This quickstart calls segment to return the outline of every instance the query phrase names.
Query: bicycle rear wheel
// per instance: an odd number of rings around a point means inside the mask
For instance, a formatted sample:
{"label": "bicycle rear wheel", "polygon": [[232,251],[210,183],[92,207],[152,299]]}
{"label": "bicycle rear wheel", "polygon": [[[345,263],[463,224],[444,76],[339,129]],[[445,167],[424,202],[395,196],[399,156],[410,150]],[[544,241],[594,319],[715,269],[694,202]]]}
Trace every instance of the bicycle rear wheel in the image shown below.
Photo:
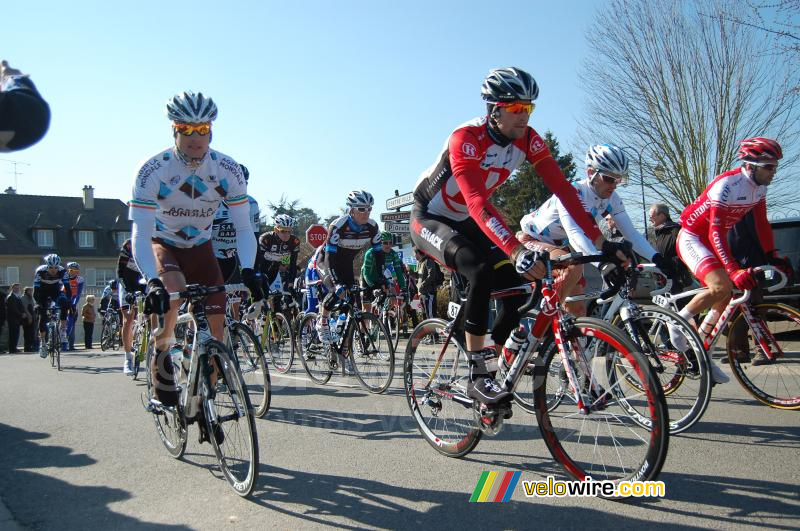
{"label": "bicycle rear wheel", "polygon": [[[650,369],[648,361],[620,331],[595,318],[578,318],[571,329],[564,332],[563,344],[569,348],[570,367],[574,371],[575,379],[557,407],[552,407],[546,385],[539,385],[535,392],[536,413],[541,432],[550,452],[570,476],[582,481],[588,477],[618,483],[622,481],[643,481],[656,479],[663,465],[668,451],[669,429],[667,408],[661,387]],[[616,379],[602,356],[616,356],[628,362],[631,379],[635,377],[639,391],[627,386],[627,380]],[[558,349],[551,349],[544,358],[536,357],[536,377],[540,382],[552,377],[549,367],[560,354]],[[575,385],[581,394],[584,410],[579,409]]]}
{"label": "bicycle rear wheel", "polygon": [[381,311],[381,319],[386,329],[388,338],[391,340],[393,349],[396,349],[399,342],[400,330],[400,325],[398,317],[395,310],[390,307]]}
{"label": "bicycle rear wheel", "polygon": [[103,319],[101,331],[100,345],[101,351],[105,352],[105,351],[109,349],[109,343],[111,335],[111,328],[109,319]]}
{"label": "bicycle rear wheel", "polygon": [[204,345],[210,362],[214,363],[221,373],[214,390],[204,402],[205,421],[222,473],[233,489],[239,496],[249,496],[255,487],[258,474],[258,444],[253,409],[238,370],[227,347],[219,341],[210,340]]}
{"label": "bicycle rear wheel", "polygon": [[423,321],[412,331],[406,347],[403,371],[403,379],[407,401],[412,414],[423,437],[438,452],[449,457],[463,457],[472,451],[480,441],[482,433],[475,423],[471,399],[467,396],[468,370],[466,355],[462,346],[452,336],[446,344],[447,334],[444,329],[448,323],[441,319],[428,319]]}
{"label": "bicycle rear wheel", "polygon": [[56,341],[53,339],[57,336],[57,332],[53,324],[49,324],[47,330],[47,347],[50,355],[51,367],[55,367]]}
{"label": "bicycle rear wheel", "polygon": [[269,321],[269,325],[266,331],[266,340],[264,348],[268,355],[275,370],[280,373],[287,373],[290,369],[293,363],[294,355],[294,344],[292,330],[288,320],[282,313],[274,313]]}
{"label": "bicycle rear wheel", "polygon": [[313,382],[325,385],[330,379],[332,375],[332,370],[329,358],[329,350],[320,339],[316,330],[317,313],[307,313],[301,320],[298,327],[299,333],[298,344],[300,360],[306,372]]}
{"label": "bicycle rear wheel", "polygon": [[[170,455],[175,458],[180,458],[185,452],[188,436],[185,420],[176,408],[155,408],[151,411],[160,438]],[[148,400],[155,398],[154,375],[151,370],[152,364],[152,359],[155,354],[153,343],[149,341],[146,361],[147,369],[146,373],[147,395]],[[179,365],[174,367],[175,375],[182,374],[182,369]]]}
{"label": "bicycle rear wheel", "polygon": [[[768,303],[754,306],[754,315],[766,338],[767,345],[760,345],[755,341],[752,331],[748,327],[747,340],[748,352],[737,355],[736,346],[732,344],[730,331],[728,335],[727,349],[729,362],[737,379],[747,392],[760,402],[774,408],[792,410],[800,410],[800,312],[789,305]],[[747,326],[741,311],[730,326],[729,331],[736,326]],[[767,358],[762,364],[753,364],[754,359],[749,354],[761,354]],[[774,358],[769,360],[767,349]]]}
{"label": "bicycle rear wheel", "polygon": [[[638,351],[646,355],[653,371],[661,385],[669,411],[671,434],[683,432],[692,426],[701,418],[708,406],[712,390],[711,374],[708,358],[702,342],[696,331],[673,311],[657,306],[644,305],[638,307],[638,311],[630,324],[635,327],[633,334],[640,337],[638,341],[627,331],[633,342],[639,346]],[[614,355],[606,356],[610,375],[625,380],[619,389],[623,391],[629,386],[635,389],[636,393],[641,392],[635,371],[631,371],[627,359]],[[673,333],[678,333],[684,337],[688,348],[683,352],[675,348],[670,341],[670,335],[667,324],[673,328]],[[618,313],[610,323],[621,329],[625,326]]]}
{"label": "bicycle rear wheel", "polygon": [[364,388],[372,393],[383,393],[390,387],[393,378],[395,357],[394,352],[394,343],[390,341],[389,334],[382,322],[371,313],[362,313],[351,321],[350,334],[347,342],[350,356],[356,377]]}
{"label": "bicycle rear wheel", "polygon": [[271,382],[268,368],[258,340],[248,325],[236,322],[230,327],[231,345],[246,390],[251,402],[256,418],[262,418],[268,412],[271,400]]}

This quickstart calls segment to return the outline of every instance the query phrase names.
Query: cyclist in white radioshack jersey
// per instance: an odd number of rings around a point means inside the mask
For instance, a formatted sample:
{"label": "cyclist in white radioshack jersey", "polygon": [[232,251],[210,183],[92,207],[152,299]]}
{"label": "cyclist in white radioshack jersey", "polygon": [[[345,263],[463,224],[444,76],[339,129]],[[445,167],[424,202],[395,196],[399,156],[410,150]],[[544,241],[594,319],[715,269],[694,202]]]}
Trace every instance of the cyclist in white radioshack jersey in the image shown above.
{"label": "cyclist in white radioshack jersey", "polygon": [[[171,121],[175,145],[144,162],[136,174],[129,215],[133,222],[132,247],[135,260],[143,275],[148,281],[146,305],[149,312],[165,315],[164,331],[156,338],[156,355],[150,368],[156,376],[156,393],[159,400],[168,407],[178,405],[178,395],[171,358],[180,355],[180,347],[175,344],[174,330],[179,304],[170,305],[168,292],[183,291],[188,282],[212,287],[224,283],[212,246],[211,237],[214,217],[223,201],[227,204],[236,234],[236,247],[242,267],[241,276],[256,301],[261,299],[261,292],[253,270],[256,247],[255,235],[250,221],[246,182],[241,167],[231,157],[210,149],[211,123],[218,116],[216,104],[201,93],[185,92],[167,101],[167,114]],[[205,298],[205,308],[212,336],[222,340],[227,295],[219,292]]]}
{"label": "cyclist in white radioshack jersey", "polygon": [[[635,251],[647,260],[653,262],[667,274],[672,274],[669,265],[634,227],[616,190],[617,186],[627,176],[629,161],[622,148],[611,145],[595,145],[588,149],[586,157],[586,177],[573,185],[576,190],[584,209],[597,222],[607,214],[612,216],[625,240],[631,243]],[[576,251],[586,255],[599,254],[594,243],[588,238],[557,196],[553,195],[541,207],[522,218],[520,225],[523,233],[521,240],[529,249],[548,250],[555,256],[565,253],[567,245]],[[582,293],[583,266],[575,265],[556,272],[556,288],[562,301],[568,296]],[[583,303],[568,303],[567,306],[572,314],[582,315],[586,312]],[[616,274],[612,264],[604,264],[602,268],[603,275]]]}
{"label": "cyclist in white radioshack jersey", "polygon": [[[762,137],[754,137],[742,140],[737,157],[743,162],[740,168],[726,172],[714,178],[698,199],[685,208],[680,218],[682,228],[678,235],[676,245],[679,256],[693,273],[708,289],[695,296],[679,313],[688,320],[706,309],[710,309],[700,328],[701,334],[710,332],[731,298],[733,287],[744,290],[756,287],[757,283],[751,268],[743,268],[729,251],[728,232],[748,211],[753,210],[760,244],[771,264],[784,269],[788,261],[777,254],[771,227],[766,216],[766,192],[775,175],[782,152],[780,145],[774,140]],[[766,356],[752,358],[751,363],[755,365],[768,362]]]}

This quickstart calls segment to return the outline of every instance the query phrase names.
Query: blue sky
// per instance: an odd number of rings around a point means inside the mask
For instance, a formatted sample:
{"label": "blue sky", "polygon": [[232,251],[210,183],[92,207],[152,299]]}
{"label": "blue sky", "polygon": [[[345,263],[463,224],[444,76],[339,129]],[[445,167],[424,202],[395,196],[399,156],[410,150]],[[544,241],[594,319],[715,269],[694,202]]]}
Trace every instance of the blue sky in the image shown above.
{"label": "blue sky", "polygon": [[[183,90],[201,91],[215,100],[220,110],[211,146],[247,165],[251,171],[250,192],[262,205],[280,198],[298,199],[323,217],[338,212],[349,189],[364,188],[376,195],[379,212],[394,190],[410,191],[419,174],[432,163],[452,128],[484,112],[479,92],[482,79],[491,67],[516,65],[531,72],[540,84],[540,96],[530,124],[539,131],[553,130],[564,149],[570,149],[583,99],[578,83],[578,69],[586,54],[584,38],[599,2],[582,1],[540,2],[405,1],[279,2],[76,2],[3,3],[2,57],[31,76],[53,109],[52,126],[46,138],[33,148],[0,157],[31,164],[19,167],[18,193],[77,196],[85,183],[96,187],[95,196],[128,200],[137,164],[173,143],[163,106],[169,97]],[[0,187],[14,186],[13,165],[0,161]]]}

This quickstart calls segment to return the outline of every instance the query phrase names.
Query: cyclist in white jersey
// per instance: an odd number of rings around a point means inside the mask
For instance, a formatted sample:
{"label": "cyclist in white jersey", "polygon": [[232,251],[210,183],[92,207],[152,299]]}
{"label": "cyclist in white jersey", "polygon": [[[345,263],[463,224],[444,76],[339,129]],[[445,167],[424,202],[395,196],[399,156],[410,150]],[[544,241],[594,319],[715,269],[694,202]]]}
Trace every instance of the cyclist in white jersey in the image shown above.
{"label": "cyclist in white jersey", "polygon": [[[595,145],[588,149],[586,157],[586,177],[573,185],[585,209],[597,222],[608,213],[614,221],[625,240],[631,243],[635,252],[655,264],[667,274],[672,274],[669,264],[634,227],[616,190],[617,185],[627,176],[629,161],[623,150],[613,145]],[[529,249],[546,250],[557,256],[569,252],[565,248],[568,244],[573,250],[586,255],[599,254],[598,250],[568,212],[557,196],[553,195],[538,209],[523,217],[520,223],[523,234],[522,240]],[[567,296],[583,293],[583,268],[579,264],[556,273],[556,288],[562,300]],[[584,303],[571,303],[567,305],[572,314],[585,315]],[[613,264],[604,264],[602,271],[605,277],[616,273]]]}
{"label": "cyclist in white jersey", "polygon": [[[165,314],[165,329],[156,339],[157,355],[151,368],[156,376],[156,395],[167,406],[177,405],[178,395],[174,379],[174,367],[170,360],[170,349],[180,349],[175,344],[174,330],[179,304],[170,305],[168,293],[185,289],[187,282],[210,286],[222,284],[223,280],[211,243],[212,222],[221,203],[226,201],[236,233],[236,246],[242,266],[242,279],[257,301],[262,296],[252,268],[255,260],[256,242],[250,221],[246,185],[240,166],[230,157],[209,149],[211,138],[211,123],[217,116],[217,108],[213,101],[200,93],[184,92],[167,102],[167,114],[173,123],[174,146],[145,161],[137,171],[130,208],[130,218],[133,222],[132,243],[134,259],[147,282],[146,313]],[[205,304],[212,335],[222,340],[226,299],[224,291],[207,297]]]}

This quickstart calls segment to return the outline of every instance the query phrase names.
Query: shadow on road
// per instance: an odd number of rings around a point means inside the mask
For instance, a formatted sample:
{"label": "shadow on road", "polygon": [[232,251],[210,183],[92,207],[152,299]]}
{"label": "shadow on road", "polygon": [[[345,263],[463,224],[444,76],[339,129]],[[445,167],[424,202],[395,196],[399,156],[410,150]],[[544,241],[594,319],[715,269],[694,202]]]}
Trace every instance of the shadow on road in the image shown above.
{"label": "shadow on road", "polygon": [[[800,425],[788,426],[770,426],[748,425],[719,422],[705,422],[701,421],[687,431],[675,437],[702,440],[711,440],[717,443],[724,443],[744,446],[750,448],[755,446],[762,447],[760,451],[765,451],[764,447],[787,448],[796,448],[800,440]],[[726,440],[719,436],[727,436],[731,440]]]}
{"label": "shadow on road", "polygon": [[419,437],[415,422],[410,415],[377,414],[340,411],[329,411],[314,409],[306,409],[271,407],[267,417],[268,422],[283,423],[324,430],[325,432],[348,436],[366,440],[389,440],[406,439]]}
{"label": "shadow on road", "polygon": [[100,486],[79,486],[35,472],[31,469],[85,467],[96,462],[85,454],[74,454],[72,449],[62,446],[49,446],[42,441],[50,436],[45,433],[31,432],[0,423],[0,438],[3,450],[0,454],[0,494],[14,517],[20,525],[33,528],[66,529],[157,529],[184,530],[188,527],[148,523],[140,520],[113,512],[108,508],[109,504],[131,498],[131,494],[124,490]]}

